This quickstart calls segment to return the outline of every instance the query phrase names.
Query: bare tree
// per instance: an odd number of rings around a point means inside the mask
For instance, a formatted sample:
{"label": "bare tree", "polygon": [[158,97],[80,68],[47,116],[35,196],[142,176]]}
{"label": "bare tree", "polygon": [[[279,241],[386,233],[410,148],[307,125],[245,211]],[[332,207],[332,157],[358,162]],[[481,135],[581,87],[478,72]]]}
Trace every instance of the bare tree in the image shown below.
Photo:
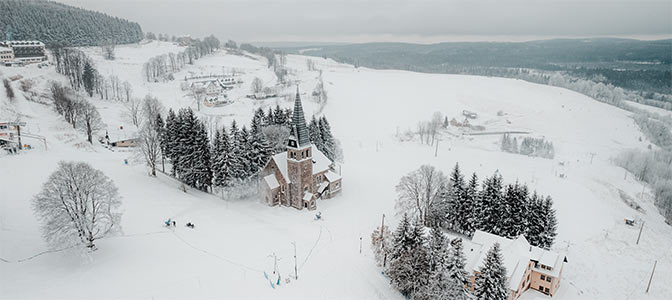
{"label": "bare tree", "polygon": [[125,115],[132,123],[134,125],[139,128],[140,126],[141,110],[141,106],[142,102],[137,98],[131,98],[125,105],[126,110],[125,111]]}
{"label": "bare tree", "polygon": [[126,99],[127,102],[130,101],[132,95],[132,91],[133,91],[131,84],[127,81],[124,81],[122,85],[122,86]]}
{"label": "bare tree", "polygon": [[35,214],[42,223],[43,236],[53,248],[82,244],[91,249],[95,249],[94,241],[103,237],[119,229],[121,214],[114,212],[121,204],[117,189],[112,181],[100,171],[83,162],[65,162],[61,161],[56,171],[52,173],[39,194],[34,197],[32,204]]}
{"label": "bare tree", "polygon": [[138,139],[139,145],[139,150],[149,167],[150,167],[152,176],[156,176],[156,168],[160,157],[161,159],[161,135],[160,128],[157,128],[156,118],[159,117],[164,109],[158,99],[147,94],[142,103],[142,121],[141,128]]}
{"label": "bare tree", "polygon": [[101,46],[101,50],[104,58],[107,60],[114,60],[115,58],[115,45],[113,44],[106,44]]}
{"label": "bare tree", "polygon": [[427,221],[427,217],[431,209],[440,202],[441,196],[447,186],[448,182],[447,178],[441,171],[437,170],[432,166],[427,165],[423,165],[418,169],[401,178],[400,182],[396,187],[398,198],[396,204],[396,208],[400,214],[406,213],[419,219],[425,224]]}
{"label": "bare tree", "polygon": [[93,136],[96,132],[104,127],[102,120],[95,106],[87,101],[81,100],[79,106],[79,118],[80,128],[86,132],[87,136],[87,140],[93,145]]}
{"label": "bare tree", "polygon": [[261,79],[257,77],[255,77],[252,82],[251,89],[252,93],[258,93],[262,92],[263,88],[264,88],[263,83]]}
{"label": "bare tree", "polygon": [[269,144],[273,148],[275,153],[279,153],[285,150],[290,134],[289,130],[287,126],[279,125],[269,125],[271,126],[266,126],[262,128],[262,133]]}

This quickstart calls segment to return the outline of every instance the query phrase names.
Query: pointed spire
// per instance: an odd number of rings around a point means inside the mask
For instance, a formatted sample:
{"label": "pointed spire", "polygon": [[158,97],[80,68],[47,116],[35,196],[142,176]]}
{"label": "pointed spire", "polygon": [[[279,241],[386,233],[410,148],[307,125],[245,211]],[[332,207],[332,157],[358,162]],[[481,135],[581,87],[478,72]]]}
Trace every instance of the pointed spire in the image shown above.
{"label": "pointed spire", "polygon": [[299,147],[311,144],[310,143],[308,129],[307,127],[301,102],[298,84],[292,120],[292,131],[295,136],[296,141]]}

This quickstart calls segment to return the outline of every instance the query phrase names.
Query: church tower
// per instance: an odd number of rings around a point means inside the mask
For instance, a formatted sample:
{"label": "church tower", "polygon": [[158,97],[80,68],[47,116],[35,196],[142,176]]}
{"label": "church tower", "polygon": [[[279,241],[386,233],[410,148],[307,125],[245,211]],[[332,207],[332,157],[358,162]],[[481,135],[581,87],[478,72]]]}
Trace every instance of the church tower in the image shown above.
{"label": "church tower", "polygon": [[[291,131],[287,147],[287,163],[288,175],[290,183],[290,205],[298,209],[309,208],[313,209],[311,206],[312,196],[315,192],[313,178],[312,145],[309,139],[309,134],[304,115],[298,88],[297,89],[291,126]],[[304,197],[311,199],[304,200]]]}

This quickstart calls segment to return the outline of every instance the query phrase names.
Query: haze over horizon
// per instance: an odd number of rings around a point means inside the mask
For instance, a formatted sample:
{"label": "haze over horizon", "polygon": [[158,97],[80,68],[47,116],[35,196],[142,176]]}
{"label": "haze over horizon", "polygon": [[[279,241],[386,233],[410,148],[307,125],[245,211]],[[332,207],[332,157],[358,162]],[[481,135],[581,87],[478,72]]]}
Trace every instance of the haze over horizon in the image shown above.
{"label": "haze over horizon", "polygon": [[551,0],[545,1],[523,0],[485,0],[473,1],[451,0],[406,1],[398,0],[387,1],[377,0],[360,1],[350,0],[339,1],[315,0],[250,0],[244,1],[188,0],[56,0],[62,3],[98,11],[139,22],[145,32],[165,33],[173,35],[189,34],[196,37],[214,34],[221,39],[231,39],[241,42],[282,42],[321,43],[325,42],[348,43],[383,42],[431,43],[458,41],[523,41],[558,38],[612,37],[643,39],[647,40],[672,38],[672,5],[670,1],[658,0],[593,0],[588,2],[577,0]]}

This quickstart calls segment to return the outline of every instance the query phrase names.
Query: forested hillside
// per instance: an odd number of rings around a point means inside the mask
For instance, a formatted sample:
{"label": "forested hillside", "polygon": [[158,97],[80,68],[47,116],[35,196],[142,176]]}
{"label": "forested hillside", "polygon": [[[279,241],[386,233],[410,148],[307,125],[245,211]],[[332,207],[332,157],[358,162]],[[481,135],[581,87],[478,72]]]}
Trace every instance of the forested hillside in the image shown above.
{"label": "forested hillside", "polygon": [[93,11],[78,8],[49,1],[27,0],[0,0],[0,39],[19,40],[38,40],[50,45],[57,42],[70,46],[88,46],[106,44],[117,44],[134,43],[140,41],[143,37],[142,29],[138,23],[133,22]]}

